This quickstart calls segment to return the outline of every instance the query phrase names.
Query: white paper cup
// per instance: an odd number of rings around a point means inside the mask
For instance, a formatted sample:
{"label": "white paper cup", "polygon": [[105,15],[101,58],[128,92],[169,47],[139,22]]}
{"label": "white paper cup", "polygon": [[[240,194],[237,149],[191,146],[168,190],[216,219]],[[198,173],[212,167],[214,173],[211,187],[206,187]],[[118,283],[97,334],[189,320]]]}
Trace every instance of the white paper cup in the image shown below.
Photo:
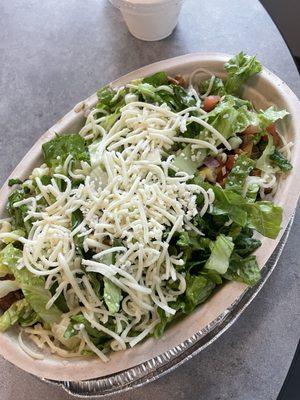
{"label": "white paper cup", "polygon": [[120,9],[127,26],[131,34],[139,39],[147,41],[155,41],[163,39],[170,35],[173,31],[177,23],[182,4],[184,0],[109,0],[116,7]]}

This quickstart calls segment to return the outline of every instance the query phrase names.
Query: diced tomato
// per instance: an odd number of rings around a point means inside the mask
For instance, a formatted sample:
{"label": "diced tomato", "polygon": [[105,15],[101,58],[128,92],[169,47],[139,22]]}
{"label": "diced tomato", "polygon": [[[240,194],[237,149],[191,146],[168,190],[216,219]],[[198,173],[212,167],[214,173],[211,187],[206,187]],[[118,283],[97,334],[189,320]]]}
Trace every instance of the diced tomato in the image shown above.
{"label": "diced tomato", "polygon": [[226,169],[227,171],[231,171],[234,165],[235,161],[236,160],[235,155],[228,155],[227,159],[226,164],[225,163]]}
{"label": "diced tomato", "polygon": [[247,135],[253,135],[260,132],[260,131],[259,127],[253,125],[249,125],[242,133],[242,134]]}
{"label": "diced tomato", "polygon": [[272,135],[274,143],[275,146],[279,146],[281,143],[281,139],[277,131],[276,130],[275,124],[270,124],[266,129],[269,134]]}
{"label": "diced tomato", "polygon": [[212,96],[208,96],[204,99],[203,108],[204,110],[208,112],[215,108],[215,106],[219,103],[220,99],[220,96],[216,95],[210,95]]}

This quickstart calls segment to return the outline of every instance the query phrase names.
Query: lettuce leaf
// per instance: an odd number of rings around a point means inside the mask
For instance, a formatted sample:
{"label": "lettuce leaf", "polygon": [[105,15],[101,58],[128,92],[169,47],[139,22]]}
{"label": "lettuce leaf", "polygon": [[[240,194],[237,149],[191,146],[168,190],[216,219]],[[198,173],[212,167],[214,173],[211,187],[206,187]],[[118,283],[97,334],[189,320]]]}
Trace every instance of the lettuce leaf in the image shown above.
{"label": "lettuce leaf", "polygon": [[185,89],[178,85],[171,85],[172,89],[173,87],[174,94],[175,108],[174,106],[175,111],[180,111],[186,108],[191,107],[196,105],[196,101],[194,97],[190,96]]}
{"label": "lettuce leaf", "polygon": [[109,86],[105,86],[103,87],[97,91],[97,96],[99,101],[95,107],[99,110],[99,114],[101,112],[105,114],[117,114],[122,106],[125,105],[125,99],[126,90],[124,89],[118,92]]}
{"label": "lettuce leaf", "polygon": [[244,155],[240,155],[236,160],[234,165],[227,178],[225,187],[239,194],[242,194],[246,179],[254,168],[255,162],[251,159]]}
{"label": "lettuce leaf", "polygon": [[252,229],[247,228],[243,228],[238,236],[234,239],[235,249],[235,253],[239,255],[239,256],[246,257],[248,256],[261,246],[261,241],[252,237],[253,233]]}
{"label": "lettuce leaf", "polygon": [[7,294],[15,291],[19,289],[19,287],[15,280],[7,279],[3,280],[0,280],[0,298],[2,298],[6,296]]}
{"label": "lettuce leaf", "polygon": [[24,222],[24,218],[27,216],[28,210],[28,205],[24,204],[14,208],[14,204],[28,197],[28,196],[23,189],[13,189],[9,195],[8,200],[6,207],[8,213],[12,219],[12,224],[15,229],[19,229],[21,230],[25,229],[28,233],[31,228],[31,222],[29,221]]}
{"label": "lettuce leaf", "polygon": [[258,282],[261,276],[261,274],[258,266],[257,261],[255,256],[250,256],[243,258],[234,253],[230,260],[230,264],[227,272],[223,275],[225,279],[235,281],[242,282],[248,285],[252,286]]}
{"label": "lettuce leaf", "polygon": [[248,202],[254,203],[256,201],[257,195],[260,189],[260,185],[257,183],[253,183],[249,184],[246,195]]}
{"label": "lettuce leaf", "polygon": [[177,311],[175,315],[166,314],[165,311],[159,308],[157,309],[157,313],[161,321],[155,326],[153,334],[155,338],[160,338],[163,334],[167,326],[175,319],[185,314],[190,314],[197,306],[205,301],[211,294],[216,285],[214,279],[211,279],[209,275],[204,273],[198,276],[188,273],[186,277],[186,282],[187,286],[186,290],[184,294],[178,298],[176,302],[170,302],[169,306]]}
{"label": "lettuce leaf", "polygon": [[187,314],[193,311],[196,307],[198,305],[204,302],[211,294],[216,285],[214,281],[203,275],[195,276],[188,274],[186,278],[187,287],[185,294],[185,299],[184,312]]}
{"label": "lettuce leaf", "polygon": [[271,105],[267,110],[258,112],[258,117],[260,122],[260,126],[262,130],[264,130],[271,124],[276,122],[277,120],[282,119],[286,116],[290,114],[285,110],[276,111],[275,107]]}
{"label": "lettuce leaf", "polygon": [[155,327],[153,332],[153,336],[157,339],[159,339],[163,334],[168,324],[174,319],[174,315],[164,313],[166,312],[160,308],[158,308],[157,311],[157,313],[160,319],[160,321]]}
{"label": "lettuce leaf", "polygon": [[9,275],[10,271],[9,268],[2,263],[1,258],[0,259],[0,277],[5,277],[8,273]]}
{"label": "lettuce leaf", "polygon": [[44,278],[41,276],[37,276],[33,274],[25,268],[19,269],[17,267],[19,261],[22,256],[22,251],[14,247],[10,244],[5,247],[0,253],[0,260],[4,265],[8,267],[10,271],[14,276],[17,283],[20,287],[23,293],[25,298],[34,311],[42,318],[42,320],[50,324],[56,322],[60,319],[62,312],[54,305],[47,309],[46,305],[52,296],[49,290],[44,288],[45,282]]}
{"label": "lettuce leaf", "polygon": [[[216,77],[214,80],[211,90],[209,94],[212,95],[217,95],[222,96],[226,94],[225,88],[223,83],[222,79]],[[206,79],[208,80],[201,81],[199,85],[199,89],[202,94],[206,93],[209,87],[210,83],[210,79]]]}
{"label": "lettuce leaf", "polygon": [[220,274],[224,274],[227,270],[229,266],[229,260],[232,252],[234,248],[234,244],[231,237],[228,237],[222,234],[217,237],[215,242],[211,246],[211,254],[205,265],[205,269],[213,270]]}
{"label": "lettuce leaf", "polygon": [[67,157],[71,154],[74,161],[83,161],[90,162],[90,158],[89,154],[88,149],[83,138],[78,134],[70,134],[68,135],[58,135],[53,139],[43,144],[42,147],[45,163],[50,167],[55,167],[63,164]]}
{"label": "lettuce leaf", "polygon": [[169,88],[172,89],[173,93],[171,93],[163,88],[163,87],[158,90],[157,87],[144,80],[142,82],[138,82],[135,88],[130,89],[132,92],[139,95],[144,101],[154,103],[160,105],[166,103],[173,111],[180,111],[188,107],[196,105],[196,101],[195,98],[188,94],[181,86],[177,85],[168,85]]}
{"label": "lettuce leaf", "polygon": [[270,156],[274,153],[275,147],[273,143],[273,139],[271,135],[268,135],[268,143],[259,159],[256,162],[256,168],[267,173],[274,171],[270,160]]}
{"label": "lettuce leaf", "polygon": [[200,236],[200,235],[193,231],[184,231],[179,234],[179,239],[178,239],[176,244],[181,247],[188,247],[195,250],[204,250],[208,248],[209,248],[211,242],[208,238]]}
{"label": "lettuce leaf", "polygon": [[215,196],[214,206],[213,211],[216,214],[225,214],[236,223],[241,226],[245,226],[247,222],[247,212],[242,206],[245,201],[243,197],[236,193],[232,191],[227,189],[223,189],[219,187],[210,185],[210,186],[214,192]]}
{"label": "lettuce leaf", "polygon": [[121,289],[113,283],[108,279],[104,277],[104,300],[107,306],[109,311],[113,314],[117,313],[119,311],[120,305],[121,299],[122,301]]}
{"label": "lettuce leaf", "polygon": [[249,56],[241,52],[235,56],[228,61],[224,66],[227,72],[227,78],[225,84],[225,89],[227,93],[233,93],[237,92],[244,83],[253,75],[257,74],[262,70],[262,66],[257,60],[255,56]]}
{"label": "lettuce leaf", "polygon": [[223,101],[217,105],[214,109],[205,116],[210,124],[221,133],[227,139],[235,134],[243,131],[250,125],[257,125],[259,122],[257,118],[256,113],[249,110],[246,104],[241,105],[236,103],[234,96],[227,96],[228,100]]}
{"label": "lettuce leaf", "polygon": [[207,188],[211,187],[215,195],[213,213],[219,215],[225,214],[237,224],[243,227],[247,225],[263,235],[270,238],[275,239],[277,236],[280,230],[282,219],[282,208],[269,201],[259,201],[252,203],[248,201],[240,195],[230,190],[206,184],[205,187]]}
{"label": "lettuce leaf", "polygon": [[168,78],[166,72],[160,71],[162,72],[158,72],[150,76],[143,78],[142,82],[145,83],[149,84],[155,87],[157,87],[163,85],[167,85],[168,83]]}
{"label": "lettuce leaf", "polygon": [[12,304],[9,309],[4,312],[0,317],[0,332],[3,332],[18,322],[22,315],[24,313],[30,308],[28,304],[26,299],[21,299]]}
{"label": "lettuce leaf", "polygon": [[8,186],[12,186],[21,184],[23,183],[22,180],[21,180],[18,178],[11,178],[10,180],[9,178],[8,185]]}
{"label": "lettuce leaf", "polygon": [[[85,317],[80,313],[70,318],[70,322],[63,335],[64,339],[70,339],[78,334],[78,329],[76,329],[78,325],[83,324],[91,340],[95,345],[101,349],[103,349],[104,345],[111,340],[111,336],[108,335],[104,332],[92,327],[89,321],[87,321]],[[115,327],[110,317],[108,321],[105,325],[107,328],[114,331]]]}
{"label": "lettuce leaf", "polygon": [[191,145],[187,145],[181,150],[179,150],[173,161],[173,165],[179,169],[179,171],[185,172],[190,175],[194,175],[197,170],[197,169],[203,162],[206,157],[207,153],[206,149],[198,149],[195,155],[195,161],[192,160],[191,157],[192,156]]}
{"label": "lettuce leaf", "polygon": [[260,233],[264,236],[269,238],[276,239],[279,233],[281,228],[282,216],[282,208],[268,201],[258,201],[251,204],[247,204],[245,207],[248,213],[248,226],[254,229]]}
{"label": "lettuce leaf", "polygon": [[273,154],[270,155],[270,159],[272,162],[274,164],[279,167],[281,171],[285,172],[289,171],[293,168],[291,163],[276,149],[275,149]]}

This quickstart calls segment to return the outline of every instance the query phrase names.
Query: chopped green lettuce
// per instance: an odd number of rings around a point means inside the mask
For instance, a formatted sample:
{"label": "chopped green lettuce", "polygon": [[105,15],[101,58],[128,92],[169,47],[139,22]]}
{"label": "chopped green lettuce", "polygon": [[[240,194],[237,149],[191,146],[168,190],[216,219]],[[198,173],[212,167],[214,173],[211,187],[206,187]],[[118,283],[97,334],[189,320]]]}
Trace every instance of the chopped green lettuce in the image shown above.
{"label": "chopped green lettuce", "polygon": [[143,78],[142,82],[145,83],[149,84],[155,87],[157,87],[163,85],[167,85],[168,83],[168,77],[166,73],[161,71],[162,72],[158,72],[150,76]]}
{"label": "chopped green lettuce", "polygon": [[[92,327],[89,321],[87,321],[85,317],[80,313],[70,318],[70,322],[63,335],[64,339],[70,339],[79,334],[78,326],[82,324],[83,325],[91,340],[98,348],[103,349],[106,343],[111,340],[111,336],[107,335],[105,332],[97,330],[96,328]],[[114,331],[115,327],[112,322],[110,318],[109,318],[108,322],[104,325],[109,329]]]}
{"label": "chopped green lettuce", "polygon": [[184,312],[188,314],[194,310],[196,306],[204,302],[211,294],[216,285],[214,281],[203,275],[196,276],[192,275],[192,276],[188,274],[186,278],[187,284],[185,295],[185,299]]}
{"label": "chopped green lettuce", "polygon": [[7,211],[9,215],[12,219],[12,224],[14,229],[21,230],[26,230],[28,233],[31,228],[31,224],[30,221],[23,221],[27,215],[28,211],[28,206],[25,204],[20,205],[17,207],[14,206],[14,204],[27,198],[28,196],[23,189],[13,189],[9,195],[8,200],[6,207]]}
{"label": "chopped green lettuce", "polygon": [[114,314],[118,312],[120,307],[120,303],[122,299],[121,289],[113,283],[108,279],[104,277],[104,300],[109,310],[112,314]]}
{"label": "chopped green lettuce", "polygon": [[[226,93],[222,79],[215,77],[212,87],[209,94],[212,95],[217,95],[222,96],[226,94]],[[199,85],[199,89],[202,94],[206,93],[210,85],[210,79],[206,79],[208,80],[201,81]]]}
{"label": "chopped green lettuce", "polygon": [[158,308],[157,311],[157,313],[160,319],[160,321],[155,327],[153,333],[154,337],[158,339],[159,338],[162,336],[167,326],[174,318],[174,316],[170,314],[166,314],[165,311],[160,308]]}
{"label": "chopped green lettuce", "polygon": [[274,153],[275,147],[273,143],[273,139],[271,135],[268,135],[268,143],[259,159],[256,162],[256,168],[267,173],[272,172],[273,170],[272,164],[270,160],[270,156]]}
{"label": "chopped green lettuce", "polygon": [[213,211],[216,214],[224,214],[228,215],[231,220],[241,226],[245,226],[247,222],[247,211],[243,207],[244,200],[242,196],[230,190],[215,186],[210,185],[214,192],[215,196]]}
{"label": "chopped green lettuce", "polygon": [[282,219],[282,208],[269,201],[258,201],[254,203],[249,202],[240,195],[230,190],[210,185],[206,185],[207,187],[211,187],[215,195],[215,199],[213,212],[220,215],[225,214],[236,223],[242,227],[246,225],[254,229],[263,235],[270,238],[276,238],[280,230]]}
{"label": "chopped green lettuce", "polygon": [[282,153],[281,153],[276,149],[275,149],[273,154],[270,155],[270,159],[272,162],[274,164],[279,167],[281,171],[286,172],[291,170],[292,168],[292,164],[284,157]]}
{"label": "chopped green lettuce", "polygon": [[58,135],[53,139],[47,142],[42,145],[42,149],[45,161],[46,164],[50,167],[55,167],[63,164],[66,159],[71,154],[74,161],[83,161],[90,162],[90,159],[88,150],[84,140],[79,134],[70,134],[68,135]]}
{"label": "chopped green lettuce", "polygon": [[261,111],[257,114],[260,122],[260,126],[262,130],[266,129],[269,125],[276,122],[277,120],[282,119],[289,114],[286,110],[282,110],[278,111],[275,110],[274,106],[270,106],[267,110],[263,111]]}
{"label": "chopped green lettuce", "polygon": [[245,82],[252,76],[258,73],[262,70],[262,66],[257,60],[255,56],[249,56],[241,52],[235,56],[228,61],[224,66],[227,72],[227,78],[225,84],[225,89],[227,93],[236,93]]}
{"label": "chopped green lettuce", "polygon": [[9,279],[4,279],[6,280],[0,280],[0,298],[2,298],[6,296],[6,295],[19,289],[19,287],[17,283],[13,280]]}
{"label": "chopped green lettuce", "polygon": [[5,277],[8,273],[9,275],[10,271],[9,268],[2,263],[1,258],[0,259],[0,277]]}
{"label": "chopped green lettuce", "polygon": [[191,249],[198,250],[203,250],[209,248],[210,244],[210,239],[201,236],[197,233],[193,231],[184,231],[179,234],[179,239],[178,239],[176,244],[181,247],[187,247]]}
{"label": "chopped green lettuce", "polygon": [[205,117],[212,126],[217,130],[227,139],[233,136],[237,133],[242,132],[250,125],[257,125],[259,122],[255,112],[249,111],[246,105],[237,106],[232,95],[227,101],[223,101],[218,104],[212,111],[208,113]]}
{"label": "chopped green lettuce", "polygon": [[205,265],[205,269],[213,270],[220,274],[224,274],[227,270],[229,266],[229,260],[232,252],[234,248],[234,244],[231,237],[228,237],[222,234],[217,237],[215,242],[211,246],[211,254]]}
{"label": "chopped green lettuce", "polygon": [[254,229],[260,233],[264,236],[269,238],[276,239],[279,233],[281,228],[282,216],[282,208],[269,201],[258,201],[251,204],[246,204],[245,208],[248,214],[248,226]]}
{"label": "chopped green lettuce", "polygon": [[45,289],[45,279],[41,276],[36,276],[25,268],[19,269],[17,267],[18,263],[22,256],[22,251],[14,247],[10,244],[5,247],[0,253],[0,260],[4,265],[8,267],[10,271],[14,276],[23,293],[25,298],[35,312],[46,322],[50,324],[59,320],[61,316],[61,312],[54,304],[48,309],[46,309],[46,305],[52,296],[49,290]]}
{"label": "chopped green lettuce", "polygon": [[12,186],[21,184],[23,183],[22,180],[21,180],[18,178],[11,178],[10,180],[9,178],[8,185],[8,186]]}
{"label": "chopped green lettuce", "polygon": [[186,283],[187,287],[185,293],[175,302],[168,303],[170,307],[176,310],[176,315],[166,314],[164,310],[158,308],[157,312],[160,319],[160,321],[155,327],[153,334],[155,338],[160,338],[163,334],[167,326],[178,316],[186,314],[190,314],[197,306],[205,301],[211,294],[216,285],[215,279],[220,283],[220,280],[214,278],[210,275],[207,272],[197,276],[188,273],[186,277]]}
{"label": "chopped green lettuce", "polygon": [[98,102],[96,107],[99,111],[105,115],[109,114],[114,115],[118,114],[119,111],[122,106],[125,105],[125,98],[126,90],[124,89],[117,91],[109,86],[105,86],[97,91]]}
{"label": "chopped green lettuce", "polygon": [[191,145],[186,145],[183,150],[179,150],[173,161],[173,165],[179,169],[179,171],[185,172],[189,174],[190,175],[194,175],[197,170],[197,169],[203,162],[206,157],[207,154],[206,149],[199,149],[195,155],[195,160],[194,162],[191,158]]}
{"label": "chopped green lettuce", "polygon": [[257,261],[255,256],[249,256],[244,258],[234,253],[230,260],[230,264],[227,272],[223,275],[225,279],[235,281],[242,282],[248,285],[252,286],[258,282],[261,276],[261,274],[258,266]]}
{"label": "chopped green lettuce", "polygon": [[195,106],[196,102],[195,98],[186,92],[181,86],[177,85],[168,85],[168,89],[167,91],[165,85],[160,86],[162,87],[157,87],[144,80],[140,82],[137,82],[135,87],[131,88],[132,93],[139,95],[140,98],[146,102],[155,103],[159,105],[163,104],[167,104],[172,110],[176,111],[180,111],[188,107]]}
{"label": "chopped green lettuce", "polygon": [[234,239],[235,249],[235,253],[243,257],[246,257],[253,253],[255,250],[261,246],[261,241],[257,239],[252,237],[253,235],[253,231],[249,228],[243,228],[238,236]]}
{"label": "chopped green lettuce", "polygon": [[242,194],[246,179],[254,168],[255,162],[251,159],[244,155],[240,155],[236,160],[233,167],[228,176],[225,187],[239,194]]}
{"label": "chopped green lettuce", "polygon": [[177,85],[172,85],[173,90],[174,94],[174,98],[175,108],[174,106],[175,111],[180,111],[186,108],[191,107],[196,105],[196,101],[195,98],[188,94],[181,86]]}
{"label": "chopped green lettuce", "polygon": [[0,317],[0,332],[3,332],[18,322],[23,314],[27,311],[28,311],[29,306],[26,299],[22,299],[13,303],[8,310],[5,311]]}
{"label": "chopped green lettuce", "polygon": [[252,203],[256,201],[257,195],[260,189],[260,185],[257,183],[253,182],[248,185],[246,196],[247,200]]}

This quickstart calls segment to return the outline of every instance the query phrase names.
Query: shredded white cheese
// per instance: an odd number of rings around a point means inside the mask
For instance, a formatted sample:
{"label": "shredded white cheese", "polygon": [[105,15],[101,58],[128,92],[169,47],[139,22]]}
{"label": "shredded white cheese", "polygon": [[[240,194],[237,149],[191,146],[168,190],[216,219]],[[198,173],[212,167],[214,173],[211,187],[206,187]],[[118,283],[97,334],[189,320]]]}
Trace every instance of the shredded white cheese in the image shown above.
{"label": "shredded white cheese", "polygon": [[[186,288],[185,275],[176,271],[183,263],[182,258],[169,254],[169,244],[176,233],[191,229],[201,235],[203,234],[190,222],[198,213],[203,216],[214,201],[213,192],[188,183],[192,176],[177,170],[173,164],[174,156],[167,156],[174,143],[191,143],[197,148],[206,148],[217,154],[220,142],[230,149],[230,145],[221,134],[200,118],[191,117],[189,113],[198,110],[198,114],[206,114],[198,107],[201,102],[197,94],[198,104],[176,114],[165,105],[159,106],[138,101],[135,97],[126,96],[126,104],[120,111],[119,118],[108,131],[102,126],[105,116],[98,117],[97,110],[91,111],[80,134],[88,140],[94,140],[90,146],[91,166],[83,162],[76,170],[71,155],[67,157],[61,169],[57,169],[49,184],[43,184],[41,177],[50,173],[46,166],[34,170],[31,179],[38,188],[39,194],[26,200],[28,211],[27,219],[34,219],[28,238],[23,238],[23,257],[18,268],[26,268],[37,276],[45,276],[47,288],[58,285],[46,307],[48,310],[62,294],[70,310],[58,324],[63,331],[66,315],[70,318],[81,312],[92,327],[111,337],[111,350],[125,349],[127,344],[134,346],[152,332],[159,321],[158,308],[173,316],[177,311],[170,306]],[[62,356],[78,356],[83,349],[90,349],[105,362],[108,357],[94,345],[82,324],[77,324],[78,332],[75,338],[81,341],[78,350],[74,352],[66,349],[66,339],[58,336],[57,330],[45,331],[42,327],[24,330],[41,348],[47,346],[54,352]],[[109,311],[105,302],[98,297],[92,282],[90,273],[110,281],[126,295],[121,301],[118,312],[113,313]],[[184,133],[188,121],[193,121],[203,126],[211,136],[209,141],[188,138],[178,135]],[[94,252],[93,260],[83,259],[76,251],[76,241],[81,238],[84,250]],[[81,212],[83,220],[76,226],[72,226],[72,214],[77,210]],[[204,202],[202,208],[198,211],[196,201],[199,194],[203,196]],[[108,329],[105,325],[109,319],[114,321],[117,330]],[[73,188],[71,179],[80,179],[83,183]],[[168,283],[178,281],[178,289],[174,290]],[[64,183],[65,189],[61,190],[57,183],[58,179]],[[45,204],[42,208],[39,204],[41,198]],[[121,88],[116,94],[116,100],[120,94]],[[119,240],[121,244],[115,244],[114,240]]]}

